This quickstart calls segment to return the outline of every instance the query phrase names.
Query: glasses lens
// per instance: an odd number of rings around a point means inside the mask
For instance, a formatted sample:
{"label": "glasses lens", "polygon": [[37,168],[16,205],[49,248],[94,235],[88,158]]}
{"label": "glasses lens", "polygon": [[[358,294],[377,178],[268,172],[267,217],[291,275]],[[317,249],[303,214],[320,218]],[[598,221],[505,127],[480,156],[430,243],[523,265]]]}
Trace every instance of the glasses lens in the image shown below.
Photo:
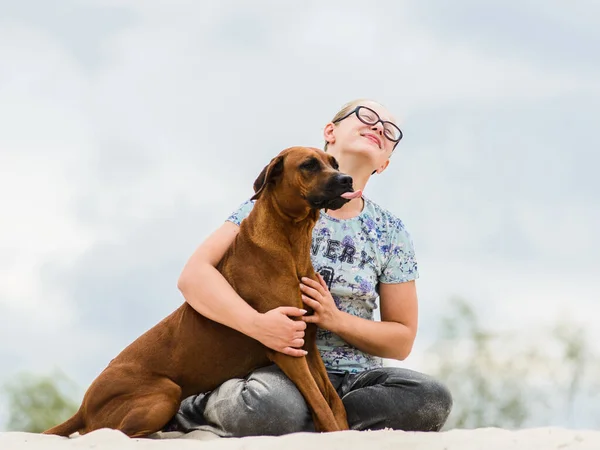
{"label": "glasses lens", "polygon": [[373,111],[365,107],[359,107],[357,113],[358,116],[360,120],[364,122],[365,124],[372,125],[376,124],[379,120],[379,116]]}
{"label": "glasses lens", "polygon": [[399,141],[402,135],[400,129],[396,126],[390,123],[385,123],[384,128],[384,133],[390,140],[395,141]]}

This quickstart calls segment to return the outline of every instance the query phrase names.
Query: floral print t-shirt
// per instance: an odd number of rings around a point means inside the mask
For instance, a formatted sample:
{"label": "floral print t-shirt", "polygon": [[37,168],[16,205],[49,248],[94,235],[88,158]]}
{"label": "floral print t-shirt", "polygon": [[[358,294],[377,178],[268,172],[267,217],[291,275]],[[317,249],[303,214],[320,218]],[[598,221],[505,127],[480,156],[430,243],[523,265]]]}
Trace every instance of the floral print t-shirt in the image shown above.
{"label": "floral print t-shirt", "polygon": [[[401,220],[363,196],[364,208],[358,216],[348,219],[336,219],[321,211],[319,219],[315,225],[312,238],[311,259],[315,271],[321,274],[326,282],[338,309],[365,319],[374,320],[374,311],[379,307],[378,284],[406,282],[418,278],[417,264],[412,241]],[[359,350],[331,332],[320,328],[317,334],[317,344],[327,370],[357,372],[383,366],[382,358],[370,355]],[[247,217],[254,205],[254,201],[248,200],[226,220],[239,225],[243,219]]]}

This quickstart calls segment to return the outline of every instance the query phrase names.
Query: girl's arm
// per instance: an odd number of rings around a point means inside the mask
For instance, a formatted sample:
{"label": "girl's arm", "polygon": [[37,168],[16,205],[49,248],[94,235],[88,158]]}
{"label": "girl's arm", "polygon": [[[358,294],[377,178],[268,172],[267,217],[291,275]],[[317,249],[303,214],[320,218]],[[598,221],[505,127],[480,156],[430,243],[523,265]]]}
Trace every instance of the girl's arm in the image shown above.
{"label": "girl's arm", "polygon": [[324,280],[317,274],[320,280],[320,284],[308,279],[304,279],[301,288],[304,294],[303,299],[306,304],[314,309],[315,313],[311,316],[303,317],[304,322],[311,322],[338,335],[345,341],[366,353],[379,357],[403,360],[410,354],[416,336],[418,319],[418,304],[415,280],[391,284],[380,283],[379,288],[381,311],[381,322],[364,319],[342,311],[337,308]]}
{"label": "girl's arm", "polygon": [[231,222],[225,222],[200,245],[188,260],[178,280],[178,287],[188,304],[199,313],[208,318],[252,337],[271,349],[293,356],[303,356],[307,353],[300,348],[304,343],[304,331],[306,324],[302,321],[294,321],[287,316],[302,316],[306,311],[293,307],[280,307],[263,314],[256,311],[236,293],[216,267],[239,232],[239,227]]}

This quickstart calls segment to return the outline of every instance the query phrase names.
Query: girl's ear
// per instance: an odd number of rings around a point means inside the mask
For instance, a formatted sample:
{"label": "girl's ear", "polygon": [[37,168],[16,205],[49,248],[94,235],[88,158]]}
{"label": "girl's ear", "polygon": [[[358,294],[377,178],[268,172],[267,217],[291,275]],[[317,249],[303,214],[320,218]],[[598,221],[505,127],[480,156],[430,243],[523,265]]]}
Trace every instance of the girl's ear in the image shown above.
{"label": "girl's ear", "polygon": [[333,144],[335,141],[335,125],[331,122],[325,126],[323,134],[324,138],[325,141],[329,144]]}
{"label": "girl's ear", "polygon": [[390,160],[388,159],[375,171],[377,174],[381,174],[388,166],[390,162]]}

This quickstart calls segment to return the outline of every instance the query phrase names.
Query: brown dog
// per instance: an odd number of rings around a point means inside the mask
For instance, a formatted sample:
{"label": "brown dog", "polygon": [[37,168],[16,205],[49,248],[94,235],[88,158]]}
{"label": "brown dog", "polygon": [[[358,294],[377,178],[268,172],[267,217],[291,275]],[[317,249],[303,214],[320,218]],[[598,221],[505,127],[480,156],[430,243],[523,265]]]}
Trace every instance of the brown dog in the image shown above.
{"label": "brown dog", "polygon": [[[316,325],[309,324],[305,332],[306,357],[294,357],[273,351],[243,334],[206,318],[185,303],[179,308],[124,349],[91,384],[77,413],[65,422],[43,433],[67,436],[77,431],[82,434],[101,428],[117,429],[132,437],[146,436],[162,429],[175,414],[182,399],[193,394],[210,391],[229,379],[244,377],[252,371],[273,362],[295,383],[312,411],[315,426],[318,431],[334,431],[348,429],[344,405],[330,382],[316,345]],[[351,178],[339,172],[335,158],[318,149],[295,147],[283,151],[264,168],[254,184],[256,202],[249,216],[242,222],[237,236],[217,267],[238,294],[259,312],[263,313],[280,306],[303,307],[299,282],[303,275],[317,280],[310,258],[311,234],[321,208],[337,209],[361,192],[353,192]]]}

